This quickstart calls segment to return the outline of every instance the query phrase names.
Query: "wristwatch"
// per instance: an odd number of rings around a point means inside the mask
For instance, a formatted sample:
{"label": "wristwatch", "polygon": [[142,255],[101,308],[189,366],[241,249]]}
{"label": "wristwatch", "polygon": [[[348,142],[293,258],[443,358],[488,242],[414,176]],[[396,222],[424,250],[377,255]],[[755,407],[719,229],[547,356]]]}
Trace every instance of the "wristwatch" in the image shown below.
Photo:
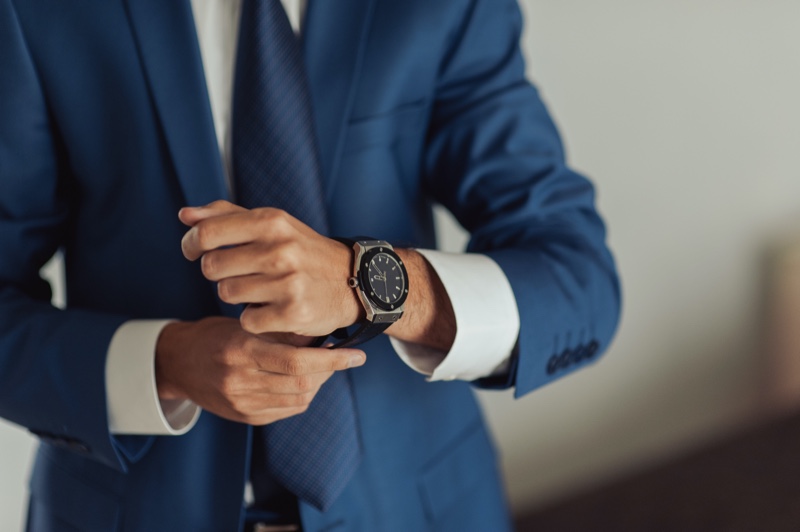
{"label": "wristwatch", "polygon": [[395,252],[388,242],[359,236],[357,240],[336,238],[340,242],[352,247],[354,251],[353,274],[348,280],[348,284],[355,290],[366,312],[366,320],[349,336],[345,330],[339,330],[332,335],[340,340],[330,348],[351,347],[365,342],[377,336],[402,317],[409,287],[407,272],[402,260]]}

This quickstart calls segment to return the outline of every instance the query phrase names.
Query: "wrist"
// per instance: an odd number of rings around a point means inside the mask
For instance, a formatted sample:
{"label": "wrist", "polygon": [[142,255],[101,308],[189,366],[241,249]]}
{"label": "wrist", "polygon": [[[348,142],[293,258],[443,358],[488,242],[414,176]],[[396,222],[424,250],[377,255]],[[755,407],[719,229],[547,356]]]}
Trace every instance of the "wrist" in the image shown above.
{"label": "wrist", "polygon": [[407,270],[409,281],[409,295],[405,305],[405,312],[402,318],[386,331],[389,335],[399,340],[420,344],[445,352],[449,351],[455,339],[456,327],[454,311],[446,291],[435,270],[423,255],[412,249],[395,249],[396,253],[401,257]]}
{"label": "wrist", "polygon": [[[355,301],[358,308],[359,326],[354,331],[348,331],[342,326],[332,333],[339,341],[330,345],[331,349],[356,346],[373,339],[402,317],[408,293],[408,279],[403,260],[395,253],[392,245],[385,241],[363,236],[348,238],[333,238],[350,250],[351,259],[347,285],[350,289],[352,296],[341,299],[348,303]],[[354,324],[351,319],[343,323],[347,326]]]}
{"label": "wrist", "polygon": [[353,275],[355,256],[353,248],[339,241],[334,241],[337,246],[337,256],[336,260],[337,268],[337,284],[339,291],[336,296],[339,303],[339,313],[341,320],[339,327],[348,327],[364,320],[366,315],[366,312],[360,300],[356,291],[348,284],[349,280]]}
{"label": "wrist", "polygon": [[178,400],[189,399],[172,377],[174,372],[170,370],[173,366],[172,362],[174,354],[186,349],[186,345],[184,339],[192,324],[188,322],[173,322],[166,325],[162,330],[157,340],[154,364],[155,368],[156,385],[159,398],[163,400]]}
{"label": "wrist", "polygon": [[413,249],[396,248],[395,251],[402,260],[405,266],[407,272],[409,289],[409,294],[405,304],[405,311],[402,318],[390,327],[387,331],[387,333],[394,336],[398,335],[405,336],[409,330],[415,329],[413,322],[422,317],[421,313],[427,309],[421,308],[418,302],[422,291],[426,290],[427,282],[427,278],[425,268],[426,263],[423,257]]}

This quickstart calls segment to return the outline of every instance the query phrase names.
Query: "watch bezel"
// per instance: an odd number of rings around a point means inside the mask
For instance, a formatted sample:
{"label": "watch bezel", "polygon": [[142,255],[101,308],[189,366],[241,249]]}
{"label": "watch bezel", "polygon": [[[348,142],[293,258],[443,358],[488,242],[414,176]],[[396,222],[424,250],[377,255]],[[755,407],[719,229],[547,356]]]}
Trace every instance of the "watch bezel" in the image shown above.
{"label": "watch bezel", "polygon": [[[364,251],[360,258],[357,275],[361,290],[367,300],[374,306],[386,312],[396,312],[401,311],[408,296],[409,284],[407,271],[401,258],[394,252],[392,248],[378,245],[370,248]],[[387,303],[371,295],[371,284],[369,281],[369,267],[370,263],[375,256],[382,253],[387,254],[397,261],[402,270],[403,278],[403,290],[399,299],[393,303]]]}

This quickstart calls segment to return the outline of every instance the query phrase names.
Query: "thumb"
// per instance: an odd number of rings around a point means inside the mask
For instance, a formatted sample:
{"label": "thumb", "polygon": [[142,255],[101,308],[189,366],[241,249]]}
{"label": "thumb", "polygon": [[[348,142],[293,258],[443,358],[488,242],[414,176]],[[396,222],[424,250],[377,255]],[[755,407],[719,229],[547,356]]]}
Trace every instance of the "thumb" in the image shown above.
{"label": "thumb", "polygon": [[218,200],[205,206],[195,207],[185,207],[180,210],[178,214],[179,220],[184,224],[191,227],[206,219],[224,215],[228,215],[246,211],[247,209],[224,200]]}

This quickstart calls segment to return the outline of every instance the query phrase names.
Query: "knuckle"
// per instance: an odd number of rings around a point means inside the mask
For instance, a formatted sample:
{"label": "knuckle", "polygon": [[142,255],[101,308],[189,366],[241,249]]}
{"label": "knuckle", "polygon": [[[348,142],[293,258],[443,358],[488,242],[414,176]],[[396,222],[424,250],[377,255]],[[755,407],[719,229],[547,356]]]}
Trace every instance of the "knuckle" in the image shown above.
{"label": "knuckle", "polygon": [[240,315],[240,326],[246,331],[252,334],[258,334],[265,331],[261,331],[261,321],[256,313],[252,309],[248,308]]}
{"label": "knuckle", "polygon": [[234,341],[235,349],[249,360],[253,357],[258,354],[261,341],[256,337],[244,331],[245,332],[240,331],[237,335]]}
{"label": "knuckle", "polygon": [[220,376],[218,384],[218,388],[221,394],[228,399],[229,402],[234,403],[235,401],[235,394],[238,389],[238,382],[234,375],[230,372],[227,372]]}
{"label": "knuckle", "polygon": [[210,359],[214,367],[214,377],[217,379],[227,378],[233,367],[237,352],[232,346],[228,345],[218,350],[213,350],[210,356]]}
{"label": "knuckle", "polygon": [[297,294],[292,298],[292,302],[288,306],[287,313],[290,317],[291,321],[295,326],[295,328],[302,329],[314,322],[314,309],[304,298],[302,294]]}
{"label": "knuckle", "polygon": [[278,222],[280,210],[274,208],[267,207],[258,209],[255,213],[255,215],[257,222],[266,228],[271,229],[280,222]]}
{"label": "knuckle", "polygon": [[311,392],[307,392],[303,393],[298,396],[298,402],[299,402],[298,406],[304,406],[309,407],[316,395],[316,390]]}
{"label": "knuckle", "polygon": [[274,356],[270,347],[266,345],[263,339],[257,335],[255,335],[243,330],[243,335],[247,337],[243,344],[242,349],[243,357],[258,369],[264,369],[271,366],[272,357]]}
{"label": "knuckle", "polygon": [[201,258],[201,270],[204,276],[209,279],[213,280],[218,265],[217,262],[217,256],[213,253],[205,253]]}
{"label": "knuckle", "polygon": [[282,245],[284,254],[289,257],[294,261],[299,261],[302,257],[303,247],[299,241],[295,240],[291,240]]}
{"label": "knuckle", "polygon": [[269,212],[271,217],[271,221],[279,228],[285,228],[288,217],[287,212],[284,210],[276,208],[269,208]]}
{"label": "knuckle", "polygon": [[298,274],[292,274],[287,277],[284,282],[286,293],[290,300],[302,300],[307,288],[306,283],[302,275]]}
{"label": "knuckle", "polygon": [[235,296],[236,295],[235,290],[234,283],[227,279],[225,279],[218,282],[217,289],[219,297],[222,301],[230,303]]}
{"label": "knuckle", "polygon": [[296,390],[303,394],[308,393],[312,393],[315,389],[313,380],[310,376],[306,375],[300,375],[296,377],[295,382],[295,386]]}
{"label": "knuckle", "polygon": [[308,397],[308,393],[304,392],[296,395],[284,395],[280,400],[280,407],[287,408],[294,408],[301,407],[310,403],[310,399]]}
{"label": "knuckle", "polygon": [[255,252],[250,259],[258,269],[260,272],[271,272],[274,266],[274,258],[271,250],[268,245],[261,242],[256,242],[251,244]]}
{"label": "knuckle", "polygon": [[215,231],[212,224],[205,222],[200,222],[196,227],[196,240],[199,245],[202,249],[208,249],[212,244],[213,239],[215,235]]}
{"label": "knuckle", "polygon": [[288,242],[281,245],[276,249],[275,256],[275,267],[280,271],[292,273],[298,270],[300,263],[300,245],[296,242]]}
{"label": "knuckle", "polygon": [[212,381],[218,384],[221,380],[228,366],[228,353],[225,351],[217,351],[212,353],[209,357],[214,373]]}
{"label": "knuckle", "polygon": [[283,361],[284,370],[286,374],[294,376],[298,376],[298,379],[305,378],[304,363],[296,358],[288,358]]}
{"label": "knuckle", "polygon": [[277,408],[283,408],[290,407],[295,405],[295,396],[291,395],[280,395],[273,399],[271,406]]}
{"label": "knuckle", "polygon": [[268,221],[274,218],[277,209],[269,207],[263,207],[254,210],[253,212],[255,216],[259,219],[263,221]]}

